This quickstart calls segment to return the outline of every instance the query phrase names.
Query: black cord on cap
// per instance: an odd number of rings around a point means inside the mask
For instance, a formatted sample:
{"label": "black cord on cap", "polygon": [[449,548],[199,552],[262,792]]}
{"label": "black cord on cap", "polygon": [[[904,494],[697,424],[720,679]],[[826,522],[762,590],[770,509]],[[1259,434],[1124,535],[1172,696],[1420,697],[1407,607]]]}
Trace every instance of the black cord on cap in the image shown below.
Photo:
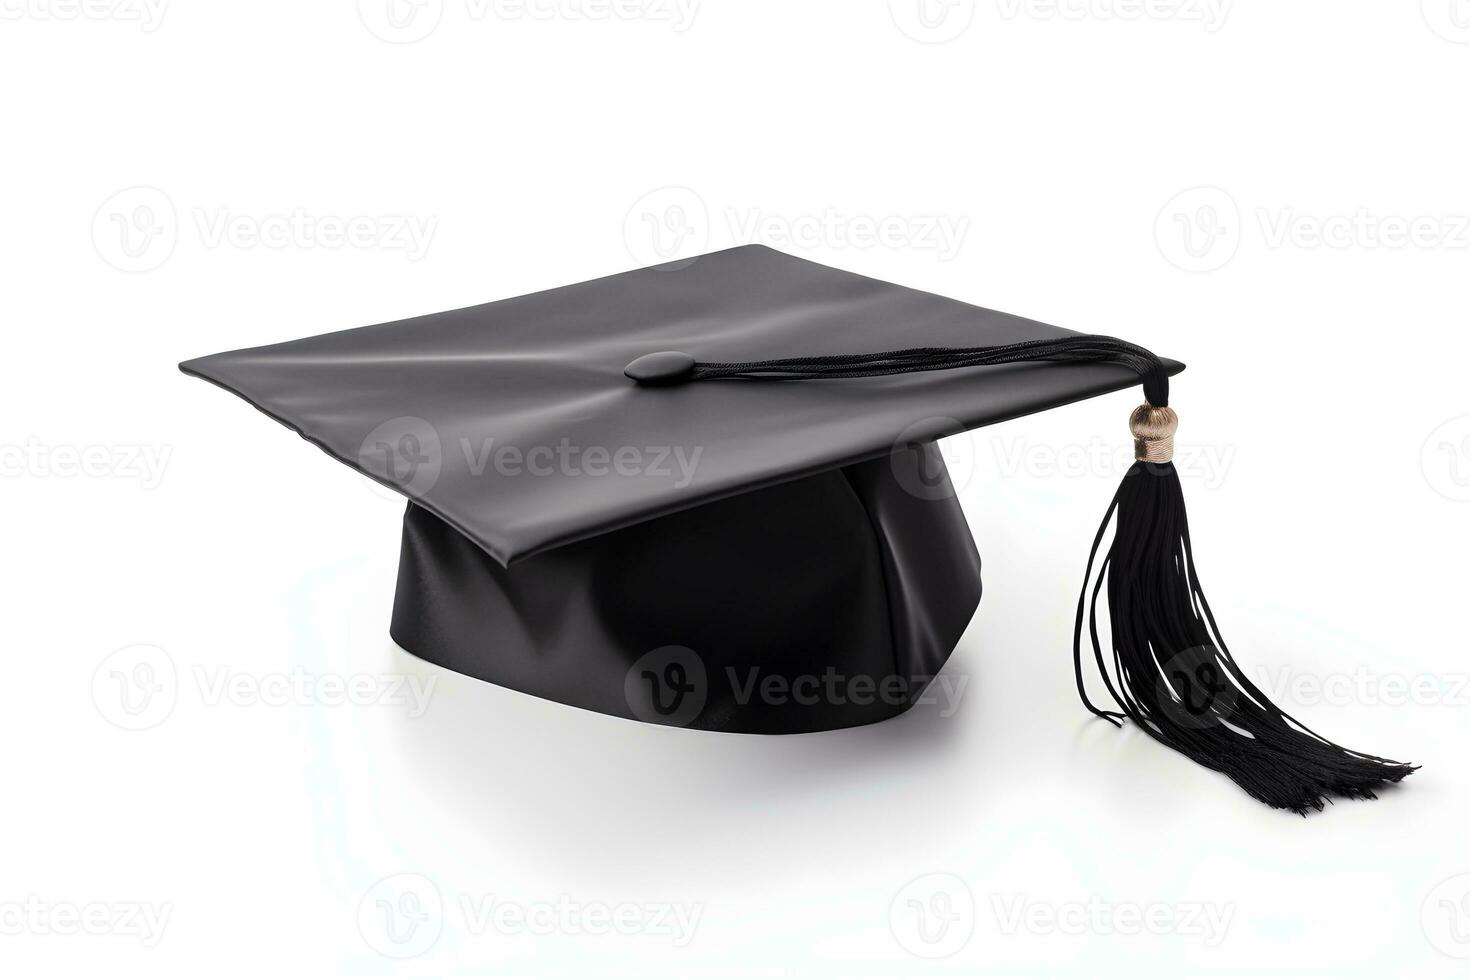
{"label": "black cord on cap", "polygon": [[686,353],[671,351],[648,354],[634,360],[625,369],[626,376],[644,386],[663,386],[708,380],[814,380],[869,377],[1033,361],[1088,362],[1115,362],[1130,368],[1141,377],[1147,402],[1156,407],[1168,406],[1168,376],[1159,358],[1148,350],[1117,338],[1097,335],[1070,335],[1011,344],[974,347],[921,347],[861,354],[818,355],[740,362],[703,362]]}

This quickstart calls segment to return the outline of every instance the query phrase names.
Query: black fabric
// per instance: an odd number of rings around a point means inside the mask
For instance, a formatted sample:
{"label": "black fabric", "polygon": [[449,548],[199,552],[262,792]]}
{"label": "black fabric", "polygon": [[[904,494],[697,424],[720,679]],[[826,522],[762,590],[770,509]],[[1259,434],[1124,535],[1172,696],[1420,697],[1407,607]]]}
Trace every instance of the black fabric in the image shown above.
{"label": "black fabric", "polygon": [[[624,376],[631,360],[676,349],[703,363],[823,356],[901,347],[946,348],[1063,342],[1076,354],[1073,332],[848,273],[755,245],[474,307],[199,358],[180,367],[237,394],[339,460],[410,498],[392,633],[406,649],[449,668],[545,698],[646,721],[739,732],[810,732],[882,720],[904,709],[949,656],[979,599],[978,558],[932,442],[939,437],[1137,384],[1135,365],[1108,362],[976,364],[920,374],[838,378],[815,384],[713,383],[653,389]],[[793,689],[778,701],[742,684],[818,684],[815,703]],[[529,458],[564,449],[575,457],[536,468]],[[702,702],[672,697],[698,679]],[[625,450],[636,464],[625,472],[607,468]],[[1176,362],[1157,361],[1160,377],[1182,369]],[[521,462],[502,466],[506,449]]]}
{"label": "black fabric", "polygon": [[[650,388],[630,382],[623,370],[642,354],[679,349],[702,361],[740,361],[917,346],[971,347],[1075,336],[1071,331],[830,268],[759,246],[746,246],[667,266],[650,268],[481,306],[190,360],[180,368],[233,391],[340,460],[411,497],[505,564],[682,509],[888,454],[898,443],[933,439],[1135,385],[1136,371],[1116,363],[1020,363],[807,384],[753,385],[729,383]],[[656,471],[613,479],[500,471],[479,465],[491,440],[495,446],[529,452],[565,444],[577,451],[633,449],[649,458],[670,447],[700,458],[689,480]],[[412,451],[402,454],[376,451],[385,431]],[[433,478],[399,457],[424,458]],[[1161,362],[1167,374],[1183,369],[1174,361]]]}
{"label": "black fabric", "polygon": [[[408,506],[391,634],[404,649],[447,668],[529,694],[591,710],[661,724],[731,732],[782,734],[835,729],[880,721],[906,710],[941,668],[972,617],[981,592],[979,559],[936,448],[927,445],[666,516],[504,567],[454,529],[415,503]],[[910,492],[920,479],[927,493]]]}

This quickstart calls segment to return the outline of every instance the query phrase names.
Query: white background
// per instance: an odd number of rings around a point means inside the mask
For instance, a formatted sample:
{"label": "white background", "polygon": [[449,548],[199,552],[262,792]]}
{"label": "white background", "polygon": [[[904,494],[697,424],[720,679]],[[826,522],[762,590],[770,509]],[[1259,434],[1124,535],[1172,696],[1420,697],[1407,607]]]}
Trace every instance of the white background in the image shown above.
{"label": "white background", "polygon": [[[509,973],[777,975],[1463,975],[1470,949],[1467,747],[1470,713],[1464,633],[1470,478],[1467,311],[1470,4],[1456,0],[1380,4],[1093,0],[863,0],[485,4],[430,0],[390,21],[384,3],[0,0],[3,388],[5,682],[0,688],[7,793],[0,817],[0,972],[13,977]],[[971,681],[956,713],[933,706],[867,729],[793,738],[734,737],[653,728],[532,700],[416,662],[386,636],[402,506],[233,398],[175,372],[179,359],[502,298],[752,239],[845,268],[1079,329],[1118,334],[1190,363],[1174,394],[1202,575],[1236,655],[1306,722],[1349,745],[1425,766],[1378,803],[1341,803],[1307,820],[1270,810],[1144,737],[1089,721],[1072,688],[1068,629],[1085,550],[1121,469],[1132,391],[983,431],[946,445],[985,564],[987,594],[947,673]],[[548,906],[625,910],[638,934],[515,927]],[[369,705],[274,690],[291,676],[367,683]],[[378,680],[434,685],[419,717]],[[405,914],[420,900],[416,931],[385,935],[382,901]],[[658,908],[698,913],[692,937],[660,927]],[[950,917],[920,937],[911,901]],[[490,902],[506,916],[487,926],[470,913]]]}

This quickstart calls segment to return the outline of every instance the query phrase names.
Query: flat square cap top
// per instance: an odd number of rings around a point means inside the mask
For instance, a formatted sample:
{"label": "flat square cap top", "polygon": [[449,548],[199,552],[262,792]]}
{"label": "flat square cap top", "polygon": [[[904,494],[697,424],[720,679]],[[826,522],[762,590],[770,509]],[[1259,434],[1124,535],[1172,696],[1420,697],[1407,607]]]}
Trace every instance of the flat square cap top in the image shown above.
{"label": "flat square cap top", "polygon": [[811,355],[864,353],[903,347],[1001,344],[1068,335],[1070,331],[823,266],[760,246],[747,246],[498,302],[186,361],[180,368],[234,392],[344,462],[415,500],[506,564],[553,548],[717,499],[890,453],[896,447],[1047,409],[1137,384],[1138,376],[1121,365],[1105,363],[1030,363],[867,378],[765,382],[722,380],[667,387],[641,387],[623,374],[631,361],[660,351],[682,351],[702,361],[745,361]]}

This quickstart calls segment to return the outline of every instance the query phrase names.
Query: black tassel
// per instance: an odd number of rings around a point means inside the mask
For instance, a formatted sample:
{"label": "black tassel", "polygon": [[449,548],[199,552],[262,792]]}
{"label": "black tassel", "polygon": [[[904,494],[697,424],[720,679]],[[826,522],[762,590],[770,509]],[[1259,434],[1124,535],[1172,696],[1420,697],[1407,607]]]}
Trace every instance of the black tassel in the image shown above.
{"label": "black tassel", "polygon": [[[1078,688],[1089,710],[1117,726],[1126,716],[1155,739],[1202,765],[1227,775],[1259,802],[1301,814],[1322,809],[1329,796],[1373,799],[1377,788],[1400,781],[1418,767],[1348,750],[1319,736],[1278,708],[1247,678],[1226,648],[1196,575],[1182,488],[1173,463],[1140,461],[1131,467],[1114,497],[1095,539],[1077,612],[1073,646]],[[1088,698],[1083,683],[1081,655],[1084,621],[1104,683],[1121,712],[1099,710]],[[1104,587],[1111,626],[1110,657],[1105,657],[1098,630],[1098,603]],[[1101,564],[1096,561],[1106,530],[1116,515],[1116,531]],[[1166,455],[1172,455],[1172,427]]]}

